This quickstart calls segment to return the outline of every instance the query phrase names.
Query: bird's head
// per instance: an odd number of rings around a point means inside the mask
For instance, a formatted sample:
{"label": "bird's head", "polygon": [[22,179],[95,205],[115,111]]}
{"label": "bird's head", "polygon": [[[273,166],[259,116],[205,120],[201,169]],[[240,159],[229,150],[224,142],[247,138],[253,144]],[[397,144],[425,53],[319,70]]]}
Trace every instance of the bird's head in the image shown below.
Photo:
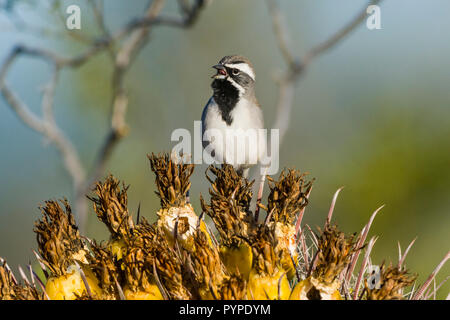
{"label": "bird's head", "polygon": [[236,89],[237,89],[241,96],[253,92],[255,79],[255,75],[253,67],[250,61],[245,57],[238,55],[229,55],[231,56],[226,56],[221,59],[218,64],[214,65],[213,68],[217,70],[216,74],[212,76],[213,80],[212,86],[214,90],[220,90],[221,87],[230,85]]}

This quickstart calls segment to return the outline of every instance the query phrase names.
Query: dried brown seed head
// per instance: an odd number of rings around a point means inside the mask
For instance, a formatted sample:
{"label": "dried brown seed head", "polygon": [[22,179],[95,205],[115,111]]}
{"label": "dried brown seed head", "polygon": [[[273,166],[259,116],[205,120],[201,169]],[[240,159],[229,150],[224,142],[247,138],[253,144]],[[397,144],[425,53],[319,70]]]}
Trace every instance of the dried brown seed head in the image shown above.
{"label": "dried brown seed head", "polygon": [[225,277],[224,267],[220,259],[218,250],[213,246],[211,246],[205,233],[198,229],[197,229],[194,235],[194,239],[192,251],[190,255],[191,263],[190,271],[192,276],[190,285],[192,286],[193,290],[196,290],[202,299],[210,299],[217,298],[219,290]]}
{"label": "dried brown seed head", "polygon": [[252,247],[253,255],[253,268],[259,273],[263,275],[268,275],[270,276],[278,272],[281,268],[280,252],[277,253],[275,249],[278,243],[275,235],[275,231],[273,226],[263,224],[258,226],[258,228],[254,234],[250,238],[250,243]]}
{"label": "dried brown seed head", "polygon": [[108,246],[99,245],[94,242],[90,242],[90,248],[91,254],[87,256],[89,267],[95,276],[99,281],[99,285],[104,294],[103,299],[119,299],[119,295],[117,283],[122,283],[123,279],[123,273],[121,269],[121,263],[117,261],[115,255],[110,251]]}
{"label": "dried brown seed head", "polygon": [[397,266],[393,266],[390,264],[387,268],[384,263],[380,268],[380,281],[379,288],[374,287],[370,289],[366,278],[365,283],[366,295],[368,300],[402,300],[403,298],[402,289],[411,285],[412,285],[417,277],[417,275],[410,275],[407,270],[400,270]]}
{"label": "dried brown seed head", "polygon": [[308,204],[307,195],[312,187],[313,180],[308,182],[305,179],[306,174],[302,174],[296,170],[288,169],[287,171],[283,169],[277,182],[268,176],[270,192],[268,198],[268,207],[267,205],[268,212],[272,212],[271,221],[284,223],[289,225],[293,224],[299,211]]}
{"label": "dried brown seed head", "polygon": [[[237,247],[242,243],[243,239],[247,238],[254,226],[253,216],[249,209],[252,193],[251,189],[253,184],[240,176],[231,165],[223,165],[219,168],[211,166],[207,169],[206,176],[212,185],[210,191],[211,199],[210,205],[200,196],[202,210],[211,217],[220,235],[222,244],[229,247]],[[215,176],[214,180],[208,176],[208,170]]]}
{"label": "dried brown seed head", "polygon": [[233,274],[233,275],[227,277],[223,280],[222,284],[218,293],[219,295],[218,299],[225,300],[247,300],[247,281],[240,275]]}
{"label": "dried brown seed head", "polygon": [[170,299],[185,300],[190,298],[191,294],[184,284],[183,270],[182,266],[184,262],[182,256],[180,256],[175,246],[173,246],[171,241],[167,238],[166,233],[162,230],[158,229],[157,234],[154,240],[154,244],[152,247],[152,255],[154,258],[156,271],[159,278],[164,285]]}
{"label": "dried brown seed head", "polygon": [[93,203],[94,209],[100,221],[102,221],[108,228],[113,238],[122,238],[126,239],[130,237],[130,230],[135,226],[127,208],[127,193],[128,187],[123,182],[121,189],[119,181],[111,175],[106,178],[104,182],[98,182],[94,190],[97,197],[88,197]]}
{"label": "dried brown seed head", "polygon": [[64,210],[57,201],[46,201],[44,206],[40,208],[43,216],[42,219],[37,221],[34,228],[37,238],[39,252],[43,260],[42,262],[51,270],[54,275],[59,276],[64,274],[69,266],[72,264],[74,259],[84,262],[85,256],[84,246],[79,233],[78,228],[75,223],[68,201],[65,199],[59,202],[64,205]]}
{"label": "dried brown seed head", "polygon": [[44,300],[44,294],[32,286],[27,283],[21,284],[17,283],[11,271],[7,266],[6,261],[3,261],[0,257],[0,300]]}
{"label": "dried brown seed head", "polygon": [[150,161],[151,170],[155,173],[156,177],[155,180],[157,188],[156,193],[160,199],[162,209],[163,208],[178,207],[186,205],[186,195],[191,185],[190,178],[194,170],[194,164],[189,164],[177,163],[171,159],[168,154],[159,154],[157,155],[153,154],[147,156]]}
{"label": "dried brown seed head", "polygon": [[[206,177],[211,184],[210,195],[213,197],[218,196],[227,199],[235,199],[241,211],[248,212],[252,196],[252,188],[254,181],[250,182],[237,173],[233,166],[226,164],[220,166],[220,168],[212,166],[212,165],[208,167],[205,173]],[[216,177],[214,178],[208,177],[208,172],[210,172]]]}
{"label": "dried brown seed head", "polygon": [[331,226],[327,225],[321,234],[318,240],[318,245],[317,264],[315,269],[313,272],[313,277],[325,284],[330,285],[337,279],[342,271],[347,267],[350,262],[351,257],[357,248],[355,246],[355,234],[348,237],[342,232],[339,231],[335,225]]}

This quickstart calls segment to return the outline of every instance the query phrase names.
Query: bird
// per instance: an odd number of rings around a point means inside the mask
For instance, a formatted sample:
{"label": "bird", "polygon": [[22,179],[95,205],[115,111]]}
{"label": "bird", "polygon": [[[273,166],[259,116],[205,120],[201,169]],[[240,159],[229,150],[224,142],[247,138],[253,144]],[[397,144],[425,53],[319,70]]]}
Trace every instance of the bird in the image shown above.
{"label": "bird", "polygon": [[249,59],[241,55],[227,55],[220,60],[218,64],[211,67],[216,70],[211,85],[213,93],[202,112],[202,143],[204,150],[216,163],[231,164],[241,176],[248,178],[249,169],[260,161],[266,150],[266,141],[264,133],[264,122],[263,113],[255,94],[255,70]]}

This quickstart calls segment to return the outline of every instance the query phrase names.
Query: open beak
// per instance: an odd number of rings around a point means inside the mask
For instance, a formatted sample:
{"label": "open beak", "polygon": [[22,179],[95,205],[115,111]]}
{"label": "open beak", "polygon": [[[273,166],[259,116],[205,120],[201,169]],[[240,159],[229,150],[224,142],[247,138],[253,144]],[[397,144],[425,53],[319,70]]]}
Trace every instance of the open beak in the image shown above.
{"label": "open beak", "polygon": [[221,64],[218,64],[211,67],[217,70],[217,74],[213,75],[212,78],[217,78],[219,76],[226,76],[227,74],[226,68]]}

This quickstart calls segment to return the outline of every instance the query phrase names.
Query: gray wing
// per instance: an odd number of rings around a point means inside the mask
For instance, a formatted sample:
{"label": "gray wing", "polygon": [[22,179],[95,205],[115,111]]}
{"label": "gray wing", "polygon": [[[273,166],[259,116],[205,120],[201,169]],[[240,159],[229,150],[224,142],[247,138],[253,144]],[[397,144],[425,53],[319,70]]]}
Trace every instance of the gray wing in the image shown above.
{"label": "gray wing", "polygon": [[212,99],[214,98],[212,96],[208,101],[203,110],[201,119],[202,125],[202,138],[201,136],[203,148],[205,148],[208,146],[209,142],[210,141],[205,141],[204,142],[203,137],[205,130],[207,130],[207,126],[206,119],[208,115],[208,110],[209,112],[211,108],[215,103],[216,102]]}

